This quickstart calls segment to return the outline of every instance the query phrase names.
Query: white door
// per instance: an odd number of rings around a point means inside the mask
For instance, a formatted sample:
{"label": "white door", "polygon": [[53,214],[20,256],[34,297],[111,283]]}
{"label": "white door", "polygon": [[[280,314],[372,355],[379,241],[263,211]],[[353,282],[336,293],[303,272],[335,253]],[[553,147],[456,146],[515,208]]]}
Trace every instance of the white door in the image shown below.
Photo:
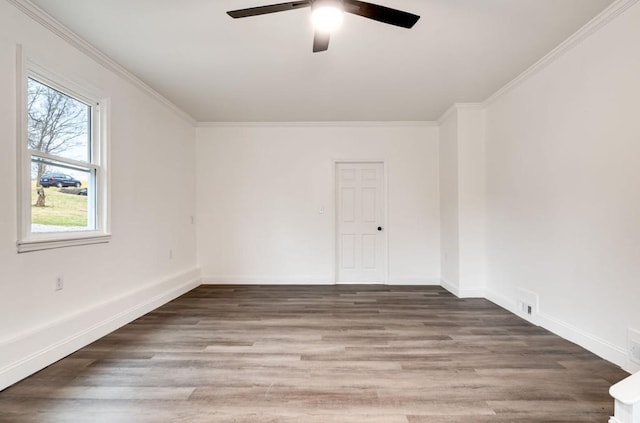
{"label": "white door", "polygon": [[337,262],[336,283],[384,283],[386,270],[386,237],[384,231],[384,163],[336,163],[336,180],[337,208],[336,212],[337,242]]}

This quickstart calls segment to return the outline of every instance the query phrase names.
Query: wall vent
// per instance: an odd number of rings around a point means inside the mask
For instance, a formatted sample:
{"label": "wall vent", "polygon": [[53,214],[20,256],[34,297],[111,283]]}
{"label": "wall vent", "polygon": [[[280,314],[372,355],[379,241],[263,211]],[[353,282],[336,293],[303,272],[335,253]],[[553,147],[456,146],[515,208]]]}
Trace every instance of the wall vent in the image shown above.
{"label": "wall vent", "polygon": [[538,311],[539,307],[539,302],[537,294],[531,291],[522,288],[518,288],[517,293],[517,306],[519,314],[528,319],[532,319]]}

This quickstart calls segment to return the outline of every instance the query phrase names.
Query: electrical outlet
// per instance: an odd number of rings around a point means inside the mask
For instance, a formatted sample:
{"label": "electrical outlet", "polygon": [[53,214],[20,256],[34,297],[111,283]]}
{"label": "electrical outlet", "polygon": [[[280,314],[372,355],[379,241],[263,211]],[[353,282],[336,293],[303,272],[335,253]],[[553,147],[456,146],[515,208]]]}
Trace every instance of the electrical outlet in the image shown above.
{"label": "electrical outlet", "polygon": [[640,331],[633,329],[629,328],[628,333],[628,338],[629,356],[631,360],[636,363],[640,364]]}
{"label": "electrical outlet", "polygon": [[63,290],[64,286],[64,278],[63,276],[59,276],[56,278],[55,289],[56,291],[60,291]]}

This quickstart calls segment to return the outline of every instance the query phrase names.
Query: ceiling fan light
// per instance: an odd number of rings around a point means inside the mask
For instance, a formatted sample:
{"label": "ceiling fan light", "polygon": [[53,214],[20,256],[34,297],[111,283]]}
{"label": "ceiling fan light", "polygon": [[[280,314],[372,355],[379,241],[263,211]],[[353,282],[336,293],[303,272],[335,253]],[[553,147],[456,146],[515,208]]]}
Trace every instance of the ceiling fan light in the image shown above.
{"label": "ceiling fan light", "polygon": [[340,27],[344,19],[344,11],[341,2],[332,1],[318,2],[312,7],[311,20],[315,30],[322,32],[332,32]]}

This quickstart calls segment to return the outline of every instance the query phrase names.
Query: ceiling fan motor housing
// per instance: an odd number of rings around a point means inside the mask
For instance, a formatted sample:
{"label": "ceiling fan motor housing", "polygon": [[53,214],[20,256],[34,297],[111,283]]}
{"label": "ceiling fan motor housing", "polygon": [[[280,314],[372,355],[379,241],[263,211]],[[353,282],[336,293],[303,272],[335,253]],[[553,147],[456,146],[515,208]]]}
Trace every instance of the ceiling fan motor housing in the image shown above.
{"label": "ceiling fan motor housing", "polygon": [[342,0],[314,0],[311,6],[311,18],[314,28],[318,31],[327,33],[331,33],[340,27],[344,19],[344,4]]}
{"label": "ceiling fan motor housing", "polygon": [[344,1],[342,0],[314,0],[311,2],[311,6],[312,10],[313,10],[320,7],[332,7],[337,8],[341,10],[344,10]]}

